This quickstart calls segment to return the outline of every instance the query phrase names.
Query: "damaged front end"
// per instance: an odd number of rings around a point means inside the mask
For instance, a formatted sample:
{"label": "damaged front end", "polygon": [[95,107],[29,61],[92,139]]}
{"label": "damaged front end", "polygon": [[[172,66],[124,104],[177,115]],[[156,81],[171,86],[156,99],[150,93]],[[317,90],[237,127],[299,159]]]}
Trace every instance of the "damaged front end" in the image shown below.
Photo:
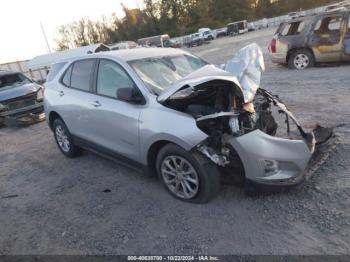
{"label": "damaged front end", "polygon": [[30,87],[29,89],[22,87],[20,91],[16,90],[6,90],[11,91],[11,95],[7,94],[2,97],[0,92],[0,124],[4,124],[8,126],[23,125],[31,124],[45,119],[43,104],[43,89]]}
{"label": "damaged front end", "polygon": [[[313,132],[306,132],[286,106],[278,97],[263,89],[259,88],[261,75],[265,68],[261,50],[255,43],[239,51],[236,56],[220,69],[213,66],[207,66],[195,72],[178,83],[170,90],[159,96],[158,100],[166,106],[193,116],[196,120],[198,128],[208,135],[206,139],[196,146],[196,149],[220,167],[223,172],[233,174],[244,174],[246,179],[260,184],[277,185],[294,185],[303,180],[303,171],[306,167],[311,156],[315,149],[316,140]],[[284,128],[276,120],[275,113],[282,115]],[[293,123],[298,133],[291,131]],[[281,132],[285,132],[285,138],[280,137]],[[327,139],[327,135],[322,139]]]}

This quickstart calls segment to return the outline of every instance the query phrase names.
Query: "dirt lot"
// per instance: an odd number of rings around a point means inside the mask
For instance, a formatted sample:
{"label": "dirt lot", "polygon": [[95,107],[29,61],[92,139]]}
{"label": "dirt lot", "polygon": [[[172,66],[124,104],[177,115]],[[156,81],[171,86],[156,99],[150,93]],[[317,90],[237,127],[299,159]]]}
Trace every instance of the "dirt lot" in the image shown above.
{"label": "dirt lot", "polygon": [[[300,186],[287,193],[250,197],[246,196],[241,188],[225,185],[218,198],[206,205],[196,205],[184,203],[171,197],[156,180],[88,152],[78,159],[67,159],[60,153],[46,124],[42,123],[19,129],[0,128],[0,254],[192,254],[196,253],[223,254],[350,254],[350,124],[349,65],[333,65],[315,68],[300,72],[287,70],[284,66],[273,65],[266,56],[267,70],[263,77],[262,87],[279,94],[305,126],[310,127],[317,123],[327,126],[338,126],[335,130],[341,142],[322,166],[314,172],[312,177]],[[274,30],[264,30],[237,37],[215,40],[210,44],[188,50],[214,63],[223,63],[238,49],[248,43],[257,42],[267,52],[267,45]]]}

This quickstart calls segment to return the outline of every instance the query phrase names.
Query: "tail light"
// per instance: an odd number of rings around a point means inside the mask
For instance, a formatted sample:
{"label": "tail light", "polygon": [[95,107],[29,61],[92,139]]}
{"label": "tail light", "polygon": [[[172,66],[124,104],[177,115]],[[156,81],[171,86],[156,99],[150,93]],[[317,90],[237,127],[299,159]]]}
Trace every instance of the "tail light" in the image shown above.
{"label": "tail light", "polygon": [[271,40],[270,49],[272,53],[276,53],[276,39],[274,38]]}

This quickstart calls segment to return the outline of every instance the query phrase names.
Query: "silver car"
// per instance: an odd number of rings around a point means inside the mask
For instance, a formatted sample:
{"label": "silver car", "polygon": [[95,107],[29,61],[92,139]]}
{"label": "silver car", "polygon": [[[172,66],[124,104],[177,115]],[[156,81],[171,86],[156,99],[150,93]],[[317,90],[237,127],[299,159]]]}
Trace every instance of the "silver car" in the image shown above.
{"label": "silver car", "polygon": [[[264,64],[261,50],[255,43],[244,48],[225,64],[220,66],[209,64],[200,58],[182,50],[162,48],[144,48],[97,53],[58,63],[52,66],[45,89],[44,100],[47,122],[53,132],[59,149],[68,157],[76,157],[82,148],[86,148],[121,161],[122,163],[145,170],[151,174],[157,174],[167,190],[174,196],[185,201],[200,203],[206,203],[218,194],[220,187],[221,174],[249,183],[271,185],[294,185],[303,180],[303,172],[313,152],[315,144],[314,134],[305,132],[285,105],[275,96],[259,87],[261,74],[264,69]],[[272,107],[277,107],[279,112],[285,116],[289,131],[289,121],[294,122],[300,132],[299,139],[287,139],[276,137],[278,126],[272,114]]]}

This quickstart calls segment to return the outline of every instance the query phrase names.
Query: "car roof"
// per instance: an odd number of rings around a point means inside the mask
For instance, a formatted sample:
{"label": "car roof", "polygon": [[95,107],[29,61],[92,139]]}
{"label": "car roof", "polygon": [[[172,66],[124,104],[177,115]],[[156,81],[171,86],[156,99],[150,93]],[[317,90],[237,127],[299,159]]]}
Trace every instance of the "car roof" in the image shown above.
{"label": "car roof", "polygon": [[314,15],[306,16],[301,16],[292,20],[287,21],[285,22],[286,24],[291,23],[299,22],[301,21],[305,21],[313,19],[318,18],[325,16],[334,15],[341,15],[349,11],[344,8],[343,8],[339,10],[338,9],[330,11],[328,11],[320,13]]}
{"label": "car roof", "polygon": [[55,64],[65,62],[74,61],[87,58],[116,58],[126,62],[135,60],[155,57],[170,56],[174,56],[184,54],[189,54],[185,51],[180,49],[172,48],[135,48],[131,49],[127,49],[108,51],[90,54],[82,56],[76,57],[73,59],[61,60],[56,62]]}
{"label": "car roof", "polygon": [[129,49],[119,50],[101,53],[103,54],[107,54],[116,57],[121,60],[128,61],[129,61],[148,58],[166,56],[172,56],[184,54],[188,53],[180,49],[170,48],[135,48],[133,49]]}

